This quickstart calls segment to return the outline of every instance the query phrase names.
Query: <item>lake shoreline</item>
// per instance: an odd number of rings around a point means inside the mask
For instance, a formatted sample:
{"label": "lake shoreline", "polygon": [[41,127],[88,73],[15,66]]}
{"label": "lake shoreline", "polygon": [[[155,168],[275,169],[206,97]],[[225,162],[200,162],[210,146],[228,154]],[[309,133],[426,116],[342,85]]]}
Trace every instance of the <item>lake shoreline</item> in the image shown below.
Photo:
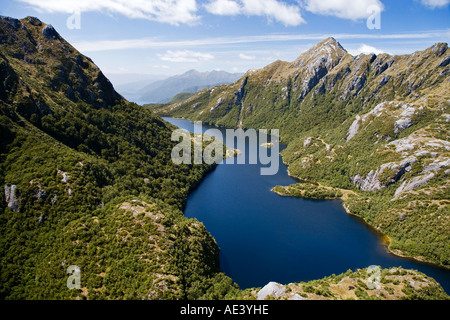
{"label": "lake shoreline", "polygon": [[[446,271],[450,270],[444,266],[428,261],[419,257],[415,257],[399,251],[400,250],[393,250],[389,248],[392,241],[390,237],[381,232],[358,215],[351,212],[346,204],[346,201],[349,197],[351,193],[357,195],[357,193],[351,190],[329,187],[330,189],[338,189],[342,191],[342,197],[335,197],[331,199],[318,199],[322,201],[337,200],[341,200],[341,209],[343,209],[347,215],[357,219],[360,222],[365,222],[360,225],[364,226],[373,233],[376,238],[381,239],[381,243],[384,250],[383,255],[387,256],[395,257],[405,259],[405,261],[410,261],[404,264],[418,263],[423,264],[425,268],[433,267]],[[287,167],[285,170],[286,175],[294,180],[292,183],[299,182],[309,183],[326,188],[326,186],[313,181],[306,181],[289,173],[289,164],[285,162],[281,153],[280,154],[280,161]],[[292,195],[284,194],[277,192],[271,187],[267,189],[279,196],[295,198]],[[187,121],[192,124],[193,120],[182,118],[173,118],[171,119]],[[289,183],[277,183],[273,185],[287,186]],[[199,184],[203,183],[210,172],[204,176]],[[404,266],[401,262],[397,263],[392,266]],[[417,266],[411,269],[421,270],[422,268]],[[319,277],[314,277],[310,279],[319,279]],[[426,274],[434,278],[434,276],[427,273]],[[314,200],[313,198],[305,198],[307,199]],[[229,260],[225,262],[229,265]],[[444,279],[448,279],[447,274]],[[185,209],[183,211],[186,217]],[[448,284],[447,280],[443,282]],[[190,214],[194,217],[198,217],[197,216]],[[306,199],[303,197],[297,197],[300,198]],[[224,127],[218,127],[225,129]],[[232,278],[235,282],[234,277]]]}
{"label": "lake shoreline", "polygon": [[[356,214],[351,212],[346,204],[346,200],[348,199],[348,195],[347,191],[357,196],[357,193],[350,190],[343,189],[337,188],[341,191],[345,191],[342,197],[336,198],[323,199],[305,198],[303,199],[318,200],[341,200],[343,208],[348,215],[355,217],[376,233],[380,238],[387,251],[391,254],[401,258],[413,260],[422,263],[428,264],[446,270],[450,270],[450,266],[441,265],[431,260],[428,260],[421,256],[410,255],[406,253],[399,249],[391,249],[390,247],[392,240],[390,236],[382,232],[374,226],[372,225]],[[312,181],[306,180],[302,178],[296,176],[290,173],[288,168],[287,172],[289,176],[297,180],[301,183],[307,182],[316,184],[319,186],[322,184]],[[270,190],[280,196],[287,197],[296,197],[291,195],[281,193],[272,189]],[[283,163],[288,166],[284,161]],[[286,185],[281,187],[287,187]]]}

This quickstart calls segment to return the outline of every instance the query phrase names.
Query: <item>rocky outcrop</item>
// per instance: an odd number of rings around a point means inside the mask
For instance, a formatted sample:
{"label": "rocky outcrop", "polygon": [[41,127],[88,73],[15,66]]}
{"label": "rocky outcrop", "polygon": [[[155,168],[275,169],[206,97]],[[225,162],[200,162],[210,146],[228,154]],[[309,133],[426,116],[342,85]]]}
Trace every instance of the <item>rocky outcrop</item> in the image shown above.
{"label": "rocky outcrop", "polygon": [[391,78],[389,75],[386,75],[378,82],[380,87],[382,87],[388,83]]}
{"label": "rocky outcrop", "polygon": [[215,106],[210,109],[210,113],[211,112],[218,108],[224,101],[224,99],[223,98],[219,98],[217,101]]}
{"label": "rocky outcrop", "polygon": [[58,33],[50,23],[49,25],[45,26],[42,31],[42,35],[48,39],[55,39],[59,38],[59,34]]}
{"label": "rocky outcrop", "polygon": [[414,189],[424,185],[430,181],[435,175],[434,173],[430,173],[424,176],[423,175],[415,177],[407,181],[404,181],[399,188],[395,191],[394,198],[395,199],[397,199],[402,193],[413,190]]}
{"label": "rocky outcrop", "polygon": [[396,134],[412,126],[413,124],[412,119],[408,118],[404,118],[404,119],[397,120],[394,125],[394,133],[396,133]]}
{"label": "rocky outcrop", "polygon": [[[418,160],[413,156],[412,156],[405,159],[398,163],[394,162],[384,164],[379,167],[375,170],[371,170],[364,179],[358,174],[354,176],[350,179],[353,184],[360,189],[364,191],[369,191],[374,192],[379,190],[392,184],[398,182],[405,173],[410,171],[412,165]],[[386,173],[388,171],[388,178],[386,178],[382,181],[380,177]]]}
{"label": "rocky outcrop", "polygon": [[354,121],[351,125],[348,131],[347,140],[348,141],[349,141],[358,133],[359,127],[359,122],[361,119],[362,118],[358,115],[357,115]]}
{"label": "rocky outcrop", "polygon": [[[389,269],[382,269],[377,266],[372,266],[364,269],[348,270],[346,274],[334,275],[325,278],[307,282],[293,283],[282,285],[273,282],[268,284],[258,292],[256,289],[251,288],[248,298],[284,300],[306,300],[310,301],[315,300],[383,300],[416,299],[419,294],[423,299],[442,300],[450,299],[441,286],[433,278],[429,277],[418,271],[399,267],[393,267]],[[259,294],[264,292],[264,296]]]}
{"label": "rocky outcrop", "polygon": [[439,64],[438,67],[443,67],[447,66],[450,62],[450,55],[448,56],[443,59],[442,60]]}
{"label": "rocky outcrop", "polygon": [[396,59],[385,54],[381,54],[376,57],[376,58],[373,62],[373,63],[372,67],[375,72],[376,77],[386,71],[389,67],[393,65]]}
{"label": "rocky outcrop", "polygon": [[246,76],[244,80],[243,80],[239,89],[235,94],[235,105],[240,106],[242,106],[242,100],[244,97],[245,86],[246,86],[248,80],[248,76]]}
{"label": "rocky outcrop", "polygon": [[426,184],[435,177],[437,172],[450,166],[450,159],[442,161],[437,160],[427,165],[419,174],[419,175],[412,178],[403,182],[396,190],[394,196],[394,200],[398,198],[402,194],[420,187]]}
{"label": "rocky outcrop", "polygon": [[366,78],[365,75],[361,75],[363,76],[357,76],[357,77],[353,79],[349,88],[349,91],[354,91],[354,95],[356,95],[363,87],[366,82]]}
{"label": "rocky outcrop", "polygon": [[270,282],[259,291],[257,295],[257,299],[260,300],[264,300],[269,296],[273,297],[274,298],[278,298],[282,296],[285,292],[286,290],[285,286],[275,282]]}
{"label": "rocky outcrop", "polygon": [[19,205],[20,205],[17,194],[17,186],[13,184],[8,184],[4,186],[4,192],[5,200],[7,204],[7,207],[11,208],[12,211],[17,212],[19,211]]}
{"label": "rocky outcrop", "polygon": [[298,69],[298,73],[302,75],[301,77],[296,77],[294,80],[294,91],[301,90],[297,100],[303,100],[320,81],[323,78],[348,54],[334,38],[329,38],[319,43],[301,55],[293,62],[293,66]]}
{"label": "rocky outcrop", "polygon": [[347,141],[351,140],[358,132],[360,127],[360,122],[364,123],[368,120],[370,116],[379,117],[385,110],[387,105],[386,102],[384,102],[379,104],[369,112],[361,116],[357,115],[354,121],[351,125],[348,131],[347,136]]}

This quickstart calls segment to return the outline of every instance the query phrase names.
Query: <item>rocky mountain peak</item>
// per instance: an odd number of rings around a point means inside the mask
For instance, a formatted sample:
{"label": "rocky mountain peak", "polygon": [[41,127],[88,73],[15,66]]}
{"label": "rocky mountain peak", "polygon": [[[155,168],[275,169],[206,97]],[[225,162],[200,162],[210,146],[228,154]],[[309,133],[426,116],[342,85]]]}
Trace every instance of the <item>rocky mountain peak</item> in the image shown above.
{"label": "rocky mountain peak", "polygon": [[348,53],[334,38],[330,37],[318,43],[308,50],[300,55],[293,63],[294,68],[298,69],[297,73],[302,75],[301,82],[296,84],[296,89],[300,89],[299,99],[303,99],[321,79],[329,73],[333,68],[337,66]]}
{"label": "rocky mountain peak", "polygon": [[296,67],[300,67],[310,65],[317,65],[323,62],[327,64],[327,67],[333,67],[348,53],[341,45],[338,41],[331,37],[330,37],[318,43],[308,50],[300,55],[294,62]]}

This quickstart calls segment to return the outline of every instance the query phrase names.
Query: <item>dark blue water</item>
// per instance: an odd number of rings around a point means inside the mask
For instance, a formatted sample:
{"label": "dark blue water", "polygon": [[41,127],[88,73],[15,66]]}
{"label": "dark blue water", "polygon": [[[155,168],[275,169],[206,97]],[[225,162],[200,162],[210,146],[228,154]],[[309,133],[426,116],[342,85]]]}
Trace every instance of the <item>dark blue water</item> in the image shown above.
{"label": "dark blue water", "polygon": [[[189,196],[184,214],[190,218],[195,218],[202,222],[216,240],[220,248],[221,269],[243,289],[251,287],[261,287],[272,281],[285,284],[316,279],[345,272],[349,269],[365,268],[371,265],[378,265],[384,268],[399,266],[410,269],[416,269],[434,278],[450,293],[450,271],[427,264],[395,256],[389,253],[378,234],[360,220],[346,213],[340,201],[319,201],[288,197],[282,197],[270,191],[275,185],[287,185],[299,182],[287,175],[287,168],[279,158],[280,168],[277,175],[269,176],[260,175],[260,165],[240,164],[221,164],[203,180],[198,188]],[[164,119],[181,128],[193,132],[193,125],[189,120],[165,118]],[[204,131],[212,127],[203,126]]]}

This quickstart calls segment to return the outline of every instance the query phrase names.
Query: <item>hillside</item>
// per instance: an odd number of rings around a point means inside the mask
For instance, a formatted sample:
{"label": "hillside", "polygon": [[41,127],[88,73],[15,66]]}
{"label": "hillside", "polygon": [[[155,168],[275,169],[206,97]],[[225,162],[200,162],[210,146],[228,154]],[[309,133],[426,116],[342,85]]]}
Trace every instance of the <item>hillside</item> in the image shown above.
{"label": "hillside", "polygon": [[166,106],[156,112],[162,115],[181,117],[229,127],[280,129],[281,141],[289,145],[282,153],[285,163],[289,165],[289,173],[305,182],[294,186],[279,186],[273,190],[280,194],[313,198],[342,198],[347,211],[362,218],[390,240],[389,249],[394,253],[432,262],[448,268],[450,261],[449,197],[450,151],[449,131],[450,113],[450,52],[446,43],[438,43],[425,50],[406,55],[376,54],[352,56],[333,38],[328,38],[302,54],[293,62],[277,61],[260,70],[250,70],[238,81],[233,84],[203,90],[182,102]]}
{"label": "hillside", "polygon": [[[237,291],[237,286],[219,270],[217,244],[201,223],[184,217],[182,211],[188,194],[213,167],[204,165],[173,165],[170,156],[175,143],[170,140],[174,127],[140,106],[130,103],[117,93],[109,81],[91,60],[77,51],[59,35],[54,28],[33,17],[19,20],[0,16],[0,135],[0,182],[2,191],[0,205],[0,299],[145,299],[220,298]],[[66,284],[69,276],[66,272],[71,264],[80,267],[81,289],[69,290]]]}
{"label": "hillside", "polygon": [[[18,20],[6,17],[0,17],[0,143],[0,182],[2,189],[0,200],[0,299],[233,299],[237,298],[254,299],[255,290],[242,291],[219,269],[219,250],[216,242],[200,222],[184,217],[182,211],[189,193],[213,167],[204,165],[173,165],[170,156],[174,143],[169,140],[173,127],[145,109],[127,101],[120,96],[92,60],[78,52],[58,34],[54,28],[33,17]],[[434,281],[412,271],[402,271],[387,278],[397,286],[386,285],[389,298],[448,298]],[[314,299],[313,293],[327,293],[324,283],[339,281],[344,277],[365,281],[366,273],[359,271],[310,283],[306,286],[288,289]],[[79,266],[81,279],[80,288],[71,290],[67,286],[69,266]]]}
{"label": "hillside", "polygon": [[249,289],[244,292],[245,299],[270,300],[448,300],[449,296],[445,293],[436,281],[417,271],[394,267],[389,269],[378,269],[374,266],[363,269],[359,269],[355,271],[349,270],[345,273],[307,282],[295,283],[284,285],[273,282],[271,282],[262,288],[255,288]]}

